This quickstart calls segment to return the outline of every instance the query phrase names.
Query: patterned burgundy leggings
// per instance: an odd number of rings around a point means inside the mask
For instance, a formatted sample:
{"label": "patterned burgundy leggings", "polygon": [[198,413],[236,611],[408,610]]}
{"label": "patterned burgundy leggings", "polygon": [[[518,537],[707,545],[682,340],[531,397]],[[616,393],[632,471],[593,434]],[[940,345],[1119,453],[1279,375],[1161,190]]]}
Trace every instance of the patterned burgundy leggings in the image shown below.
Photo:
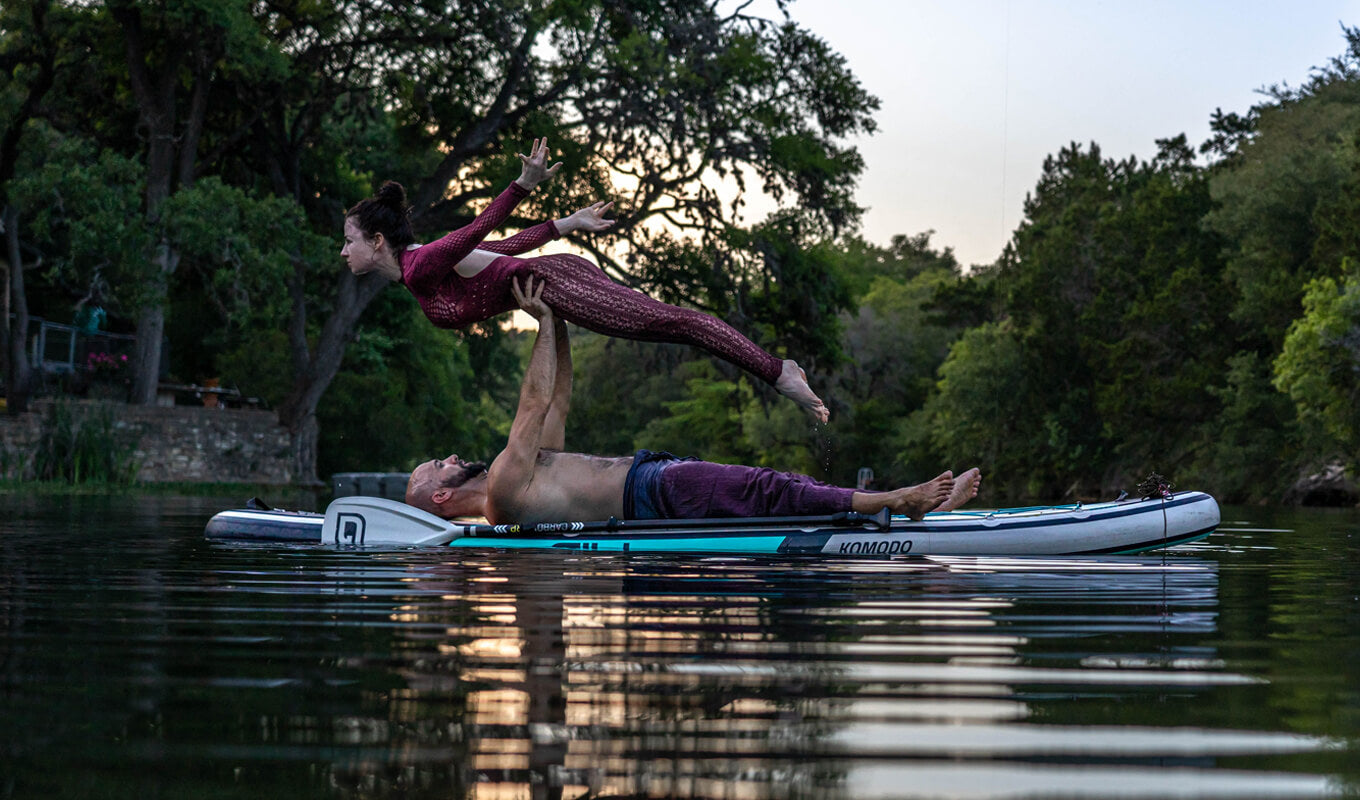
{"label": "patterned burgundy leggings", "polygon": [[568,253],[524,259],[527,271],[546,282],[542,296],[547,305],[565,320],[601,334],[644,341],[686,344],[698,347],[755,375],[773,385],[782,372],[782,360],[762,349],[721,320],[699,311],[668,305],[613,281],[599,267],[580,257]]}

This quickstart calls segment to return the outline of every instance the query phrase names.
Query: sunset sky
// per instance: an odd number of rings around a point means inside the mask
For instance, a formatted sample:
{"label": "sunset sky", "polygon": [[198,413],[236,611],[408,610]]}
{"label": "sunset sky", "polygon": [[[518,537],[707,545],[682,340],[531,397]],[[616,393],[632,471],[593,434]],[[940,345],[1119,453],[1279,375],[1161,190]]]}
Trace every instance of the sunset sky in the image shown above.
{"label": "sunset sky", "polygon": [[[1156,140],[1185,133],[1195,147],[1209,136],[1208,120],[1215,108],[1243,113],[1261,99],[1259,88],[1284,82],[1297,87],[1318,66],[1345,51],[1342,23],[1360,26],[1360,1],[1300,0],[1283,2],[1202,0],[796,0],[789,7],[792,18],[827,41],[844,56],[864,86],[882,101],[876,134],[857,142],[867,161],[857,200],[868,208],[862,232],[868,240],[885,245],[894,234],[934,230],[933,245],[953,247],[963,265],[993,262],[1020,220],[1024,197],[1035,185],[1044,157],[1070,142],[1098,143],[1107,157],[1152,157]],[[772,18],[779,14],[772,0],[758,0],[750,8]]]}

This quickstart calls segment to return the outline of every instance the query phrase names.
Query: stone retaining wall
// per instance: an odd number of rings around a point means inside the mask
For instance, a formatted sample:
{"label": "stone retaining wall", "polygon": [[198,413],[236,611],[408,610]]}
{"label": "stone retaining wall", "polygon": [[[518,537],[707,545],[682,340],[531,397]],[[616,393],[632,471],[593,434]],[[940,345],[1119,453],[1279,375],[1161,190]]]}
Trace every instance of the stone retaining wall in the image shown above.
{"label": "stone retaining wall", "polygon": [[[286,486],[292,482],[290,437],[271,411],[184,406],[149,407],[94,401],[68,401],[78,413],[88,413],[96,403],[113,413],[114,427],[136,440],[135,457],[139,465],[138,480],[145,482],[236,482]],[[26,476],[41,436],[42,423],[53,400],[34,401],[31,412],[17,416],[0,415],[0,470],[10,477]]]}
{"label": "stone retaining wall", "polygon": [[31,412],[19,415],[0,414],[0,478],[28,478],[32,468],[33,453],[37,450],[41,432],[42,412]]}

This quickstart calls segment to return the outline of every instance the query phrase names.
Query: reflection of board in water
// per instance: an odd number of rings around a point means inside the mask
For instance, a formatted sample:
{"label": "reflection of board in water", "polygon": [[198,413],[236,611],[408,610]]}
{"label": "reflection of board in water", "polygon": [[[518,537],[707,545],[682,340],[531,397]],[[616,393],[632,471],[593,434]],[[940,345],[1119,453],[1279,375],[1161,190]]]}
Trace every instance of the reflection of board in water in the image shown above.
{"label": "reflection of board in water", "polygon": [[333,501],[325,514],[241,508],[217,513],[205,527],[209,539],[244,541],[301,541],[345,545],[390,545],[564,550],[594,552],[719,553],[856,557],[897,555],[1076,555],[1137,553],[1206,538],[1219,524],[1219,509],[1213,497],[1200,492],[1184,492],[1168,497],[1087,504],[931,513],[921,520],[849,512],[823,517],[575,522],[525,526],[446,521],[397,501],[368,497],[345,497]]}

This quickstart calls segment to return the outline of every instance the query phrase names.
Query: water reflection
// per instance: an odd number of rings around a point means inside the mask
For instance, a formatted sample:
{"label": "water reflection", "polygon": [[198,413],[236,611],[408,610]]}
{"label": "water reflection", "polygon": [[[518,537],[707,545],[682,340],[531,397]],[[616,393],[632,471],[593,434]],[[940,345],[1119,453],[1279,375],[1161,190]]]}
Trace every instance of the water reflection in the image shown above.
{"label": "water reflection", "polygon": [[[885,759],[901,763],[902,778],[913,780],[929,761],[1065,761],[1084,765],[1150,763],[1212,766],[1212,758],[1314,751],[1326,745],[1315,737],[1209,731],[1040,726],[1017,728],[1012,723],[1042,717],[1054,697],[1142,698],[1262,682],[1227,670],[1210,648],[1178,639],[1214,633],[1217,566],[1205,560],[949,560],[850,563],[848,583],[838,568],[809,564],[786,570],[737,559],[695,563],[587,558],[571,560],[557,580],[515,581],[524,564],[494,558],[427,570],[420,583],[464,584],[479,591],[442,596],[475,616],[444,631],[462,683],[469,686],[464,722],[472,796],[787,796],[791,791],[863,797],[870,776],[882,773]],[[1101,653],[1039,653],[1043,641],[1110,635],[1142,637],[1143,647]],[[419,625],[422,616],[408,605],[402,619]],[[1252,787],[1269,789],[1269,779],[1255,774]],[[1044,771],[1025,767],[1031,785]]]}
{"label": "water reflection", "polygon": [[[0,522],[0,620],[5,624],[1,796],[270,796],[540,798],[619,797],[1001,797],[1328,796],[1350,778],[1360,714],[1354,673],[1308,661],[1329,646],[1356,651],[1355,611],[1331,571],[1353,569],[1350,550],[1298,579],[1262,545],[1269,531],[1160,556],[1093,559],[946,558],[846,561],[475,552],[370,551],[207,544],[201,538],[202,516],[174,504],[111,505],[35,508]],[[1284,629],[1274,620],[1294,614],[1304,586],[1317,587],[1316,619]],[[117,536],[88,536],[93,517],[118,519]],[[1320,723],[1309,693],[1322,689],[1336,716]]]}

